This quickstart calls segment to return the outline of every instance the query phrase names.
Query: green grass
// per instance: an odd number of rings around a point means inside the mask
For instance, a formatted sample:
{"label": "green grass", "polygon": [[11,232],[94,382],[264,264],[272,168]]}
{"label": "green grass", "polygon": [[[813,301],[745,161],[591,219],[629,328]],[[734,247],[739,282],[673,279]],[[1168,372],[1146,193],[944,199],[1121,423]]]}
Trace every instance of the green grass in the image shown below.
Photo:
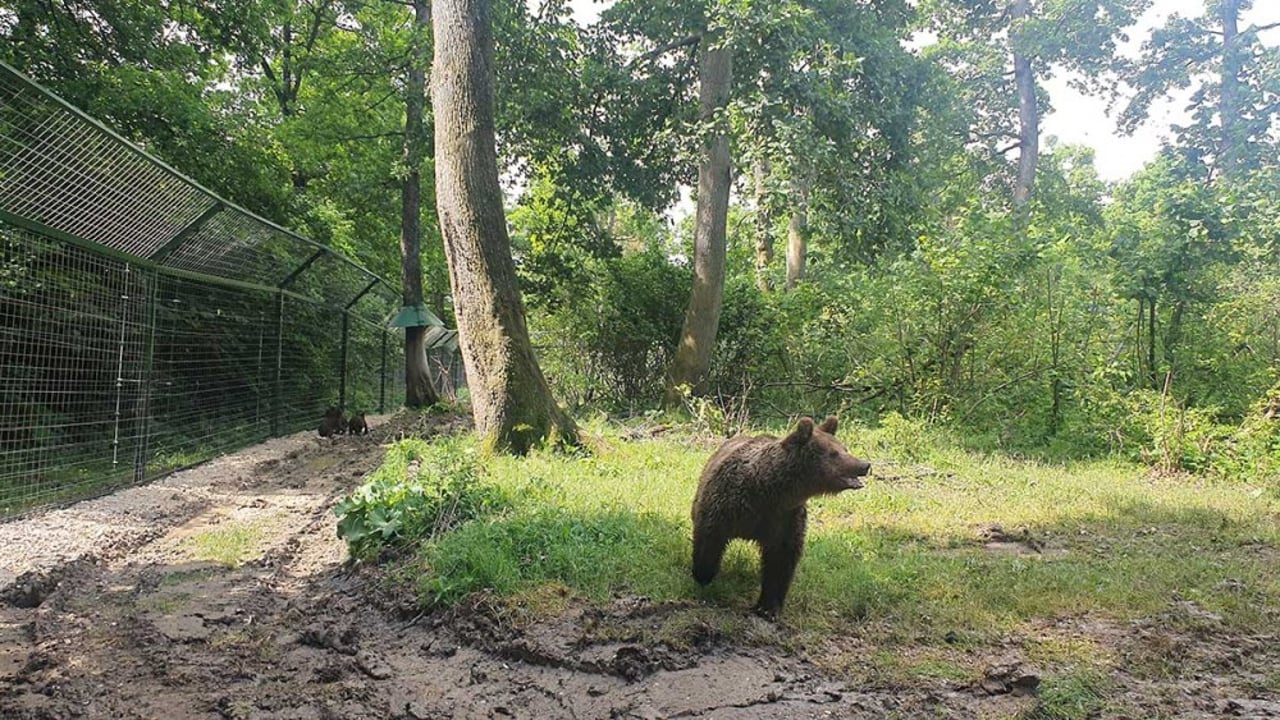
{"label": "green grass", "polygon": [[258,552],[266,530],[266,523],[262,521],[241,522],[237,521],[227,521],[219,525],[189,536],[182,543],[195,561],[210,562],[229,567],[237,567],[252,557]]}
{"label": "green grass", "polygon": [[[808,545],[783,615],[787,629],[805,638],[855,630],[888,645],[941,644],[945,634],[979,646],[1042,619],[1089,615],[1122,621],[1164,611],[1176,600],[1187,600],[1222,616],[1228,627],[1259,627],[1280,605],[1280,502],[1260,488],[1192,479],[1155,480],[1136,466],[1107,461],[1052,465],[971,453],[925,432],[843,429],[840,435],[854,453],[871,460],[881,474],[905,475],[899,480],[871,479],[865,490],[812,501]],[[613,429],[596,426],[603,438],[589,457],[537,452],[526,458],[492,457],[483,464],[481,481],[501,487],[514,501],[509,509],[469,523],[422,546],[417,572],[425,602],[450,602],[480,589],[518,602],[557,587],[595,602],[615,593],[641,594],[654,600],[696,600],[740,614],[754,602],[758,584],[756,550],[742,542],[731,545],[721,577],[703,590],[689,577],[690,505],[699,471],[716,443],[681,434],[638,443],[622,440]],[[1044,544],[1043,554],[995,552],[982,546],[979,531],[992,523]],[[922,662],[918,674],[951,678],[966,671],[945,658]],[[1065,688],[1061,707],[1084,707],[1084,691]],[[1070,713],[1049,709],[1042,717],[1071,717]],[[1087,654],[1087,649],[1056,649],[1056,653]]]}
{"label": "green grass", "polygon": [[1026,720],[1082,720],[1098,716],[1104,705],[1104,699],[1110,689],[1110,683],[1103,673],[1095,669],[1071,671],[1045,678],[1038,692],[1037,704],[1024,716]]}

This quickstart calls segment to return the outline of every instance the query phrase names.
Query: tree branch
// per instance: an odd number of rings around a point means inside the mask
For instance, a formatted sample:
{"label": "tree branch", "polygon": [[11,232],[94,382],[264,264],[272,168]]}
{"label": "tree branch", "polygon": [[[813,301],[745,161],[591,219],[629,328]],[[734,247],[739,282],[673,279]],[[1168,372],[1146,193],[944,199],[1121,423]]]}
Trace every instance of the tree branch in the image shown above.
{"label": "tree branch", "polygon": [[[325,4],[317,4],[313,10],[312,22],[308,30],[307,38],[302,47],[306,52],[306,58],[309,60],[313,54],[323,20]],[[299,94],[304,77],[303,68],[299,68],[294,78],[290,96],[296,98]]]}
{"label": "tree branch", "polygon": [[259,62],[262,68],[265,76],[274,86],[277,82],[275,74],[268,61],[264,58]]}
{"label": "tree branch", "polygon": [[1006,139],[1020,139],[1017,133],[1005,130],[1001,130],[994,132],[975,132],[971,133],[972,137],[983,140]]}
{"label": "tree branch", "polygon": [[337,143],[351,141],[374,140],[397,138],[403,137],[403,133],[399,131],[369,134],[345,135],[334,135],[322,137],[325,142],[332,142]]}
{"label": "tree branch", "polygon": [[997,395],[1008,387],[1036,376],[1042,373],[1046,368],[1036,367],[1031,370],[1022,374],[1009,379],[995,387],[977,401],[972,404],[959,418],[959,422],[963,422],[982,404],[991,398]]}
{"label": "tree branch", "polygon": [[702,34],[695,34],[660,47],[642,54],[633,59],[627,66],[629,68],[639,64],[653,59],[679,48],[697,44],[702,38]]}
{"label": "tree branch", "polygon": [[271,66],[267,59],[263,58],[260,62],[264,75],[270,82],[272,91],[283,112],[288,106],[287,97],[284,89],[282,89]]}

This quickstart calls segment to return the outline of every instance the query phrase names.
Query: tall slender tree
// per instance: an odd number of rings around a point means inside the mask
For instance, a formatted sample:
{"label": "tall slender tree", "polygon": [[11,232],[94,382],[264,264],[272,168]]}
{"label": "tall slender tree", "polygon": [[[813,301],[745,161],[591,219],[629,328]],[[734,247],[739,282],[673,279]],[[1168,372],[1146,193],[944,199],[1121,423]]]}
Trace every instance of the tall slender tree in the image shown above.
{"label": "tall slender tree", "polygon": [[495,142],[493,82],[494,50],[490,1],[486,0],[436,0],[432,6],[435,51],[432,77],[438,212],[450,269],[451,286],[477,429],[491,449],[523,453],[544,440],[575,445],[579,440],[575,423],[554,401],[530,343],[503,210]]}
{"label": "tall slender tree", "polygon": [[[406,87],[406,115],[403,147],[404,175],[402,190],[402,210],[401,233],[402,301],[405,307],[420,306],[423,302],[421,251],[421,169],[426,155],[427,141],[424,113],[426,85],[427,39],[431,21],[431,0],[413,0],[414,17],[410,43],[410,53]],[[431,406],[439,399],[432,384],[426,356],[425,340],[428,327],[419,325],[405,328],[406,406],[414,408]]]}
{"label": "tall slender tree", "polygon": [[1050,106],[1040,83],[1049,72],[1072,72],[1077,82],[1099,92],[1114,93],[1114,77],[1121,64],[1115,47],[1124,30],[1151,4],[1151,0],[921,0],[920,9],[925,28],[939,34],[939,42],[927,51],[928,56],[941,62],[960,82],[961,101],[972,114],[969,140],[998,157],[1017,150],[1019,154],[1010,195],[1013,207],[1024,213],[1034,194],[1034,181],[1040,157],[1040,121]]}
{"label": "tall slender tree", "polygon": [[733,74],[733,56],[730,48],[717,44],[712,37],[702,36],[698,68],[700,124],[707,129],[701,152],[698,173],[698,194],[695,222],[694,277],[690,300],[679,344],[669,369],[663,405],[669,408],[680,406],[683,386],[700,392],[715,344],[722,307],[726,253],[726,231],[730,184],[729,136],[725,111],[728,104]]}
{"label": "tall slender tree", "polygon": [[786,290],[792,290],[804,276],[807,260],[808,204],[809,189],[807,176],[800,174],[793,180],[791,213],[788,224],[788,241],[786,253]]}
{"label": "tall slender tree", "polygon": [[753,186],[755,194],[755,264],[757,287],[762,293],[771,291],[772,287],[768,272],[774,255],[772,229],[772,220],[769,205],[769,190],[768,186],[769,164],[767,158],[757,158],[753,163]]}
{"label": "tall slender tree", "polygon": [[1127,79],[1137,90],[1120,117],[1120,129],[1132,133],[1146,119],[1153,102],[1178,88],[1198,87],[1192,96],[1193,122],[1176,129],[1178,146],[1206,165],[1212,178],[1237,179],[1275,155],[1275,143],[1269,140],[1280,126],[1280,106],[1274,89],[1280,82],[1280,66],[1275,62],[1276,46],[1264,44],[1261,33],[1280,27],[1280,23],[1242,25],[1242,15],[1253,7],[1252,0],[1207,0],[1200,6],[1201,16],[1174,14],[1143,44],[1142,55]]}
{"label": "tall slender tree", "polygon": [[1031,199],[1039,156],[1039,139],[1040,123],[1039,106],[1036,94],[1036,80],[1027,42],[1026,24],[1030,18],[1031,7],[1030,0],[1015,0],[1010,7],[1010,16],[1012,20],[1011,41],[1011,51],[1018,104],[1018,146],[1020,150],[1017,175],[1013,195],[1014,206],[1021,211]]}

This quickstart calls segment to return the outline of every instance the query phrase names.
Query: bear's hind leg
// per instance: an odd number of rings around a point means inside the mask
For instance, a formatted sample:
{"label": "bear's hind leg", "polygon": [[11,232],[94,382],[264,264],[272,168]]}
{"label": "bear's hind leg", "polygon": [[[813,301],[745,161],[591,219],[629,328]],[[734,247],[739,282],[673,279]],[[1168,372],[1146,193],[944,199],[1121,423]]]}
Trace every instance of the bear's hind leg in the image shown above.
{"label": "bear's hind leg", "polygon": [[793,513],[770,539],[761,542],[761,593],[754,611],[767,618],[775,618],[782,608],[800,558],[803,552],[807,510],[802,506]]}
{"label": "bear's hind leg", "polygon": [[692,574],[696,581],[703,586],[707,585],[718,574],[721,562],[728,543],[728,537],[717,533],[695,532],[693,542]]}

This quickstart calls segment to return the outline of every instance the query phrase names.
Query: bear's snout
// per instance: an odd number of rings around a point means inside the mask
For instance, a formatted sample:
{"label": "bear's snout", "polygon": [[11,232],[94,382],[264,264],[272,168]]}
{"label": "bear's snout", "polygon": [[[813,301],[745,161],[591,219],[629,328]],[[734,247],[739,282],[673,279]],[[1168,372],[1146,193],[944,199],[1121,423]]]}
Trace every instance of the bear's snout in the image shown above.
{"label": "bear's snout", "polygon": [[860,478],[864,477],[870,473],[871,467],[870,463],[860,460],[855,460],[851,474],[845,479],[846,489],[853,490],[864,488],[864,484]]}

